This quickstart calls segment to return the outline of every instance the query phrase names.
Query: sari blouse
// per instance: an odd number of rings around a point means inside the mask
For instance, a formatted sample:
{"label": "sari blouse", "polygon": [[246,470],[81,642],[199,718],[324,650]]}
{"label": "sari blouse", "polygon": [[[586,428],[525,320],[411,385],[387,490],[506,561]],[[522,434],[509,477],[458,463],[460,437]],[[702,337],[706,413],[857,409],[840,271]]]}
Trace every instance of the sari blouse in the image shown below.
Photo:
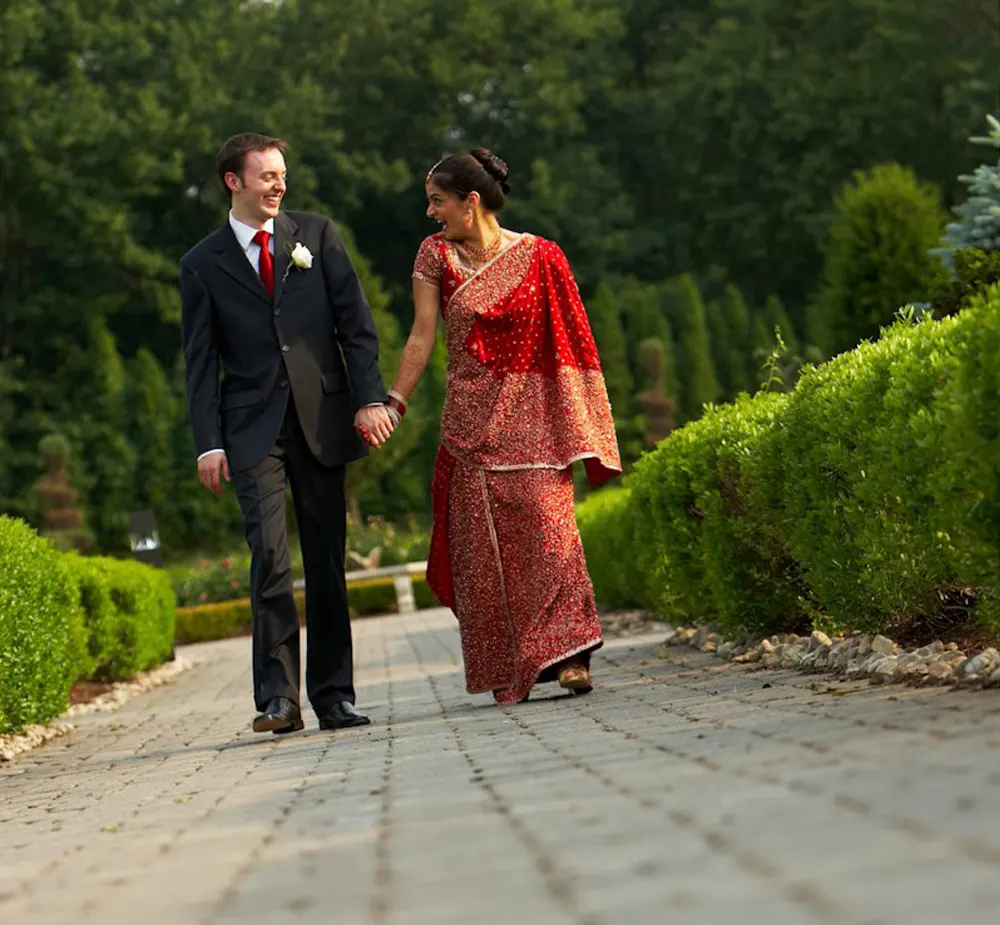
{"label": "sari blouse", "polygon": [[556,243],[524,233],[480,269],[472,272],[461,264],[454,249],[440,233],[423,240],[415,260],[413,277],[438,287],[448,350],[447,384],[442,419],[442,444],[456,459],[483,469],[496,471],[536,468],[562,469],[583,460],[590,483],[599,484],[621,474],[621,462],[606,385],[586,312],[565,254]]}

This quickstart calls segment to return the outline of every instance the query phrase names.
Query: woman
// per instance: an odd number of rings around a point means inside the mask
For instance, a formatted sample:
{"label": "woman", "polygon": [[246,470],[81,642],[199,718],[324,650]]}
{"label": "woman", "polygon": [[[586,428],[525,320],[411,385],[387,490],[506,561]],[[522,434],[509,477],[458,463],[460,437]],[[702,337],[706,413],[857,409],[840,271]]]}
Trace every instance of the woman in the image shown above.
{"label": "woman", "polygon": [[552,681],[579,694],[591,690],[590,657],[602,644],[601,630],[574,512],[572,463],[583,460],[590,481],[596,485],[622,472],[607,392],[589,323],[565,255],[552,241],[503,229],[496,218],[509,191],[507,166],[487,149],[445,157],[426,175],[427,215],[443,227],[420,245],[413,273],[415,320],[390,397],[390,407],[401,417],[432,352],[439,315],[445,322],[448,352],[447,386],[433,487],[434,524],[427,581],[439,600],[454,611],[459,621],[468,693],[491,692],[500,704],[525,701],[534,683]]}

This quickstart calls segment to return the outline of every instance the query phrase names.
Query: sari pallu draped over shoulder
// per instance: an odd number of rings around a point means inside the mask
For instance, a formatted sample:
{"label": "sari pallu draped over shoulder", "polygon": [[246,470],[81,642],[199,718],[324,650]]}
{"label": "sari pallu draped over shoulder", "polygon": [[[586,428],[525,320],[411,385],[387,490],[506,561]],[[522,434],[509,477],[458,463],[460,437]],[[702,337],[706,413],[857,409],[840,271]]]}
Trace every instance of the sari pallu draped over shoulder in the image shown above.
{"label": "sari pallu draped over shoulder", "polygon": [[565,255],[557,244],[531,235],[524,235],[467,281],[448,269],[448,244],[437,238],[446,269],[440,284],[448,347],[448,377],[442,421],[442,444],[437,457],[433,487],[434,527],[428,566],[428,582],[438,599],[455,609],[447,534],[449,489],[455,461],[491,472],[532,469],[564,470],[577,461],[583,461],[590,484],[598,485],[620,474],[621,463],[608,394],[589,321]]}

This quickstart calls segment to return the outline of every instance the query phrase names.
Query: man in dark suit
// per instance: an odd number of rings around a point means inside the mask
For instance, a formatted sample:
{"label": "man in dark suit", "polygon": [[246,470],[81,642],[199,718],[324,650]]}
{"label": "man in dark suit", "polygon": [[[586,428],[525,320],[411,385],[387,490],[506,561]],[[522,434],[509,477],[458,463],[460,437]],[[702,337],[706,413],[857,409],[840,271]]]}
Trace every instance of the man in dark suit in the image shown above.
{"label": "man in dark suit", "polygon": [[223,479],[234,482],[252,555],[253,675],[256,708],[254,731],[282,733],[303,728],[299,703],[299,635],[285,517],[286,480],[291,485],[306,577],[307,693],[323,729],[365,725],[370,720],[355,709],[352,642],[344,568],[346,524],[345,464],[366,454],[365,441],[380,447],[395,427],[378,364],[378,342],[372,314],[335,224],[320,215],[279,210],[286,189],[285,142],[253,133],[231,137],[217,155],[218,173],[232,203],[227,223],[201,241],[181,259],[182,328],[189,409],[201,481],[218,495]]}

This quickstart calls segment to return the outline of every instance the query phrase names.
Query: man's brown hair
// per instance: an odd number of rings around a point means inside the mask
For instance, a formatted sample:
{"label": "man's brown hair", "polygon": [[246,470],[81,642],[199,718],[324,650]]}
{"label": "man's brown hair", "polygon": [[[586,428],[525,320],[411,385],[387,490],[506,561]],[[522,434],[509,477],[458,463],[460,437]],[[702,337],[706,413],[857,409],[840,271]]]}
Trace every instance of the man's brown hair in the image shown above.
{"label": "man's brown hair", "polygon": [[282,139],[255,133],[242,133],[230,137],[219,150],[216,157],[218,175],[231,201],[232,193],[225,181],[226,174],[233,172],[242,179],[247,153],[275,149],[283,155],[287,154],[288,144]]}

